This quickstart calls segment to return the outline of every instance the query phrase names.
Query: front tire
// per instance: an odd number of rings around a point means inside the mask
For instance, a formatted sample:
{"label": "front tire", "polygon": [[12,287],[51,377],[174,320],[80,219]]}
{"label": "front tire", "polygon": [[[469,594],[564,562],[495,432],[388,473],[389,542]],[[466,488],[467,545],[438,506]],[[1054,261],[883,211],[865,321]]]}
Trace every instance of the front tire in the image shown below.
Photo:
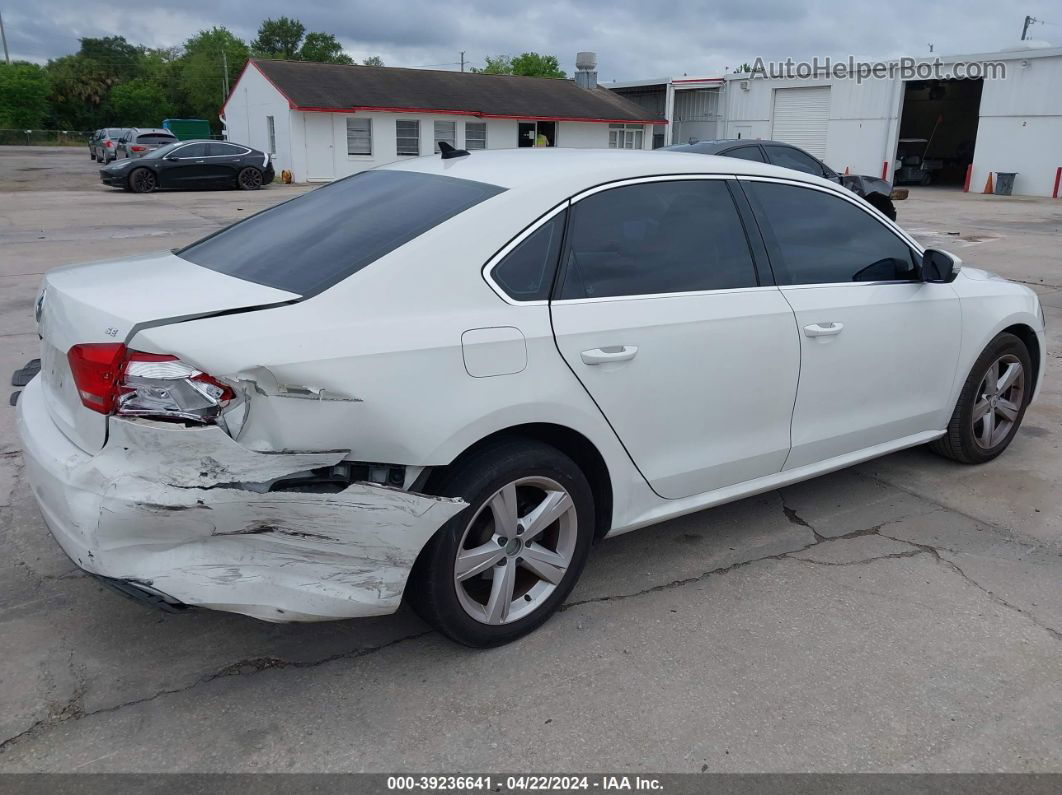
{"label": "front tire", "polygon": [[237,186],[242,190],[257,190],[262,187],[264,180],[262,171],[254,167],[245,167],[237,174]]}
{"label": "front tire", "polygon": [[938,454],[966,464],[980,464],[994,459],[1009,446],[1021,423],[1034,388],[1032,363],[1028,350],[1022,340],[1010,333],[1001,333],[989,344],[975,363],[964,385],[944,437],[931,443],[930,448]]}
{"label": "front tire", "polygon": [[157,179],[154,173],[149,169],[144,167],[140,167],[132,170],[128,177],[128,184],[131,191],[137,193],[148,193],[154,191],[157,186]]}
{"label": "front tire", "polygon": [[561,605],[574,586],[586,562],[594,532],[595,509],[592,491],[584,474],[571,459],[553,447],[531,439],[510,438],[490,443],[447,468],[438,483],[430,484],[433,494],[463,497],[470,506],[449,520],[436,534],[418,557],[407,592],[414,608],[422,618],[452,640],[473,647],[490,647],[508,643],[536,629]]}

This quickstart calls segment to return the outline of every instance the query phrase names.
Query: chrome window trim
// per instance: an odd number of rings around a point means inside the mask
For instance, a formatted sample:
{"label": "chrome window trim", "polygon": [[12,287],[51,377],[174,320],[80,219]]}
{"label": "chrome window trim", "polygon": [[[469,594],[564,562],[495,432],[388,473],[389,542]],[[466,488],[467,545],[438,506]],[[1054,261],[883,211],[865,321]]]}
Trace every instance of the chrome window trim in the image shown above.
{"label": "chrome window trim", "polygon": [[[852,204],[900,238],[921,256],[925,249],[894,223],[885,218],[879,218],[870,213],[865,201],[854,194],[846,195],[832,186],[817,185],[797,179],[752,175],[713,173],[673,174],[628,178],[602,184],[581,191],[540,217],[486,262],[482,270],[483,279],[503,301],[514,306],[538,306],[551,304],[548,300],[523,301],[510,297],[491,277],[490,272],[505,256],[541,226],[563,210],[588,197],[607,190],[631,185],[656,182],[699,180],[740,180],[769,182],[813,189],[835,196]],[[609,301],[622,301],[736,293],[769,290],[812,289],[821,287],[902,285],[921,284],[919,280],[887,280],[881,281],[818,283],[786,285],[760,285],[747,287],[665,293],[660,293],[553,300],[555,304],[599,303]]]}

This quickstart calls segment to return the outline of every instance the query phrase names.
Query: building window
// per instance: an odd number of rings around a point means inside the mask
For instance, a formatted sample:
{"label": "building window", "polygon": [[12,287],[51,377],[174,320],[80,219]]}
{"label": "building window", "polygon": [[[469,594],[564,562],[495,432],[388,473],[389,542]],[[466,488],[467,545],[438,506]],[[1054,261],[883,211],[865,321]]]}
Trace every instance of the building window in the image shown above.
{"label": "building window", "polygon": [[435,153],[440,153],[439,142],[445,142],[456,148],[456,122],[448,121],[434,121],[434,149]]}
{"label": "building window", "polygon": [[609,148],[642,149],[643,147],[644,126],[635,124],[609,124]]}
{"label": "building window", "polygon": [[276,154],[275,120],[273,116],[267,116],[266,119],[267,132],[268,150],[269,154]]}
{"label": "building window", "polygon": [[473,150],[483,150],[487,148],[487,124],[484,122],[467,122],[465,128],[465,149],[470,151]]}
{"label": "building window", "polygon": [[419,120],[401,120],[396,120],[396,151],[398,156],[419,156],[420,138]]}
{"label": "building window", "polygon": [[347,118],[346,122],[347,132],[347,154],[353,156],[372,156],[372,120],[367,118]]}

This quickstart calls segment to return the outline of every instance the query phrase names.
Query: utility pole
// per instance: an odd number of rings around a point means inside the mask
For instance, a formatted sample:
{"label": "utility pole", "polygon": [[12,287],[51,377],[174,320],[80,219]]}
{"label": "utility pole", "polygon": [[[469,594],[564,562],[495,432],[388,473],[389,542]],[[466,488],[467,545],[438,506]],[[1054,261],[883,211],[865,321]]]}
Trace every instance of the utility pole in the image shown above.
{"label": "utility pole", "polygon": [[10,57],[3,24],[2,15],[0,13],[0,38],[2,38],[4,51],[5,60],[7,65],[10,65]]}
{"label": "utility pole", "polygon": [[460,51],[460,71],[463,73],[465,70],[465,51]]}
{"label": "utility pole", "polygon": [[1041,21],[1026,14],[1025,18],[1022,35],[1020,36],[1022,41],[1026,40],[1027,32],[1031,24]]}
{"label": "utility pole", "polygon": [[229,75],[227,63],[227,54],[224,49],[221,51],[223,64],[223,103],[227,100],[229,93]]}

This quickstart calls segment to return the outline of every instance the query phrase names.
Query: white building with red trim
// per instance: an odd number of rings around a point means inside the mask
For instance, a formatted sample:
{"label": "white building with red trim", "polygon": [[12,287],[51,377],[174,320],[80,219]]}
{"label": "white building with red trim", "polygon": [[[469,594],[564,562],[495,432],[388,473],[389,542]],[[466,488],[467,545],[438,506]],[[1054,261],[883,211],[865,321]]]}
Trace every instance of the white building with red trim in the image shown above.
{"label": "white building with red trim", "polygon": [[655,125],[667,126],[663,117],[596,84],[596,73],[580,72],[576,80],[252,59],[245,66],[220,113],[227,138],[273,154],[276,171],[290,170],[295,181],[327,181],[401,159],[434,153],[440,140],[467,150],[543,146],[651,149]]}

